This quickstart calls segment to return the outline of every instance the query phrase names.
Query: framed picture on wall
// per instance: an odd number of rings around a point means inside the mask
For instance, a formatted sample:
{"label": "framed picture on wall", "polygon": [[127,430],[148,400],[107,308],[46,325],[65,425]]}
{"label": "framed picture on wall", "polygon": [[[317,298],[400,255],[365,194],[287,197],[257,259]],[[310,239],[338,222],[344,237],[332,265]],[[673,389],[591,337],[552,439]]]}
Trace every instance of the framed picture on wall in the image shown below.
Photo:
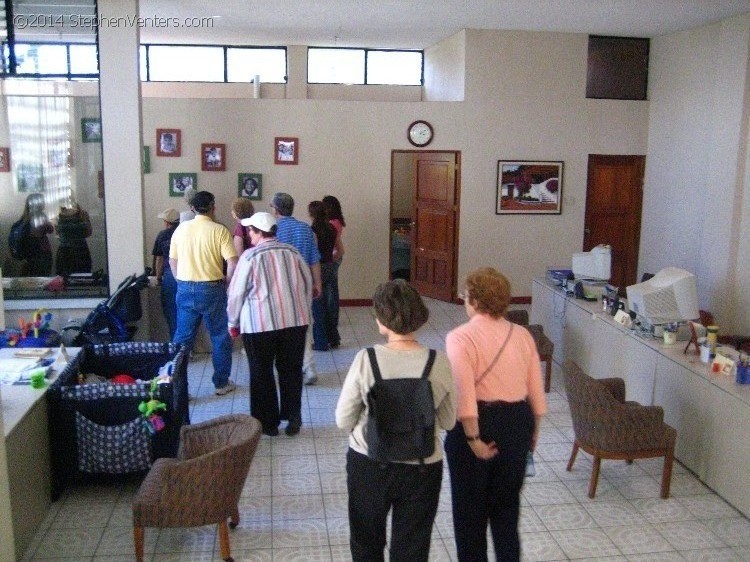
{"label": "framed picture on wall", "polygon": [[44,183],[43,169],[41,165],[28,164],[24,163],[17,166],[16,170],[17,176],[18,192],[39,192],[43,191]]}
{"label": "framed picture on wall", "polygon": [[186,173],[178,172],[169,174],[169,195],[172,197],[183,197],[186,189],[192,188],[197,190],[198,183],[197,182],[197,173]]}
{"label": "framed picture on wall", "polygon": [[156,134],[157,150],[156,152],[157,156],[172,157],[177,157],[181,156],[181,129],[157,129]]}
{"label": "framed picture on wall", "polygon": [[262,174],[250,173],[240,173],[238,176],[238,196],[247,198],[251,200],[262,200]]}
{"label": "framed picture on wall", "polygon": [[275,164],[286,165],[298,165],[299,149],[299,139],[295,137],[275,137],[274,146]]}
{"label": "framed picture on wall", "polygon": [[563,161],[510,161],[498,160],[496,195],[496,214],[561,214],[563,177]]}
{"label": "framed picture on wall", "polygon": [[204,143],[201,146],[201,153],[202,171],[225,171],[226,167],[226,144]]}
{"label": "framed picture on wall", "polygon": [[101,120],[98,118],[81,118],[82,142],[85,143],[100,143],[102,140],[102,133]]}
{"label": "framed picture on wall", "polygon": [[0,150],[0,172],[10,172],[10,153],[8,147],[2,147]]}

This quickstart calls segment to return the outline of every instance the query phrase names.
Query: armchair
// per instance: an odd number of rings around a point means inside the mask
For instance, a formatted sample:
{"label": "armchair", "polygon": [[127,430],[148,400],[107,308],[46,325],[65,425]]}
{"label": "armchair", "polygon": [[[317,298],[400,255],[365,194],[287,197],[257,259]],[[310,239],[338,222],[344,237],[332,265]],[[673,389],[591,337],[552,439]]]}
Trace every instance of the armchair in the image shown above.
{"label": "armchair", "polygon": [[601,459],[631,460],[665,456],[661,486],[661,498],[666,499],[669,495],[676,437],[676,430],[663,422],[663,409],[658,406],[644,406],[637,403],[625,401],[625,384],[621,378],[594,379],[583,372],[574,362],[566,360],[563,367],[565,386],[572,416],[575,439],[567,470],[571,471],[580,447],[594,457],[592,474],[589,487],[589,498],[595,498]]}
{"label": "armchair", "polygon": [[181,428],[181,440],[178,458],[161,458],[155,462],[140,487],[133,501],[134,538],[137,562],[143,562],[144,527],[192,527],[218,523],[221,555],[224,560],[231,561],[227,523],[227,519],[231,518],[231,528],[236,527],[239,522],[238,502],[261,435],[261,423],[248,415],[237,414],[225,416],[194,425],[186,425]]}
{"label": "armchair", "polygon": [[545,363],[545,392],[550,393],[551,383],[552,358],[554,350],[554,344],[544,333],[542,326],[537,324],[533,325],[529,325],[529,319],[528,312],[522,308],[515,310],[510,310],[506,311],[505,316],[507,320],[515,324],[521,325],[528,329],[535,341],[540,360]]}

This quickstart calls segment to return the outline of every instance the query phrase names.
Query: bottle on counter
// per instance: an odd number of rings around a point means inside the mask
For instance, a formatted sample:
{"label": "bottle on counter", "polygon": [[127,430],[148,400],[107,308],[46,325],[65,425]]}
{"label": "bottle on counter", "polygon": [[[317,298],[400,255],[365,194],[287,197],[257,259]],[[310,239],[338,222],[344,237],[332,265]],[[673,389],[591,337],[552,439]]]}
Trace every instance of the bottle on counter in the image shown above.
{"label": "bottle on counter", "polygon": [[708,325],[707,328],[706,342],[708,343],[710,350],[710,354],[711,358],[715,357],[718,338],[718,333],[719,327],[716,325]]}

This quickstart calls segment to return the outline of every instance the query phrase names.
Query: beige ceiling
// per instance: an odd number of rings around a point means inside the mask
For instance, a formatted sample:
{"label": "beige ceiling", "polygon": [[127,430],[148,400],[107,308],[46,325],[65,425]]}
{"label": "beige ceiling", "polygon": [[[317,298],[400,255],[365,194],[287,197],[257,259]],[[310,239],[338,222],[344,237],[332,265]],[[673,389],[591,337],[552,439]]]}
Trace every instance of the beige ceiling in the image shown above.
{"label": "beige ceiling", "polygon": [[538,30],[623,36],[654,37],[699,26],[750,11],[750,0],[401,0],[250,0],[140,0],[140,17],[213,17],[213,27],[185,29],[145,27],[140,38],[143,42],[218,43],[237,43],[263,45],[298,45],[403,48],[425,48],[463,29]]}

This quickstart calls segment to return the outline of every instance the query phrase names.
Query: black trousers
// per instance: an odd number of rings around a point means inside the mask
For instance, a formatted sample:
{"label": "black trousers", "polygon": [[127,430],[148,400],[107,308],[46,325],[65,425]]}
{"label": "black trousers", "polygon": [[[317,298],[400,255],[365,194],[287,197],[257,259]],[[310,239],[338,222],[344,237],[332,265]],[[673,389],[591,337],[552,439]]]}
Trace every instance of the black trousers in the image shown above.
{"label": "black trousers", "polygon": [[520,507],[520,493],[525,474],[526,459],[534,429],[534,418],[530,407],[526,401],[480,408],[479,418],[480,434],[484,441],[493,441],[498,445],[499,455],[488,461],[477,458],[469,447],[461,423],[457,424],[446,436],[445,447],[451,481],[453,517],[458,558],[460,562],[488,561],[486,532],[488,520],[498,561],[518,561],[520,557],[520,542],[518,532],[518,522]]}
{"label": "black trousers", "polygon": [[421,465],[412,465],[397,463],[379,463],[349,448],[347,455],[347,475],[351,554],[354,562],[373,561],[383,561],[386,542],[386,524],[389,510],[393,508],[390,547],[390,562],[404,561],[416,562],[428,560],[432,527],[437,510],[442,478],[443,461]]}
{"label": "black trousers", "polygon": [[[264,428],[278,427],[280,420],[301,421],[302,371],[307,325],[265,332],[242,334],[244,346],[247,354],[250,374],[250,414],[261,422]],[[278,394],[273,369],[275,363],[278,372],[279,384]]]}

